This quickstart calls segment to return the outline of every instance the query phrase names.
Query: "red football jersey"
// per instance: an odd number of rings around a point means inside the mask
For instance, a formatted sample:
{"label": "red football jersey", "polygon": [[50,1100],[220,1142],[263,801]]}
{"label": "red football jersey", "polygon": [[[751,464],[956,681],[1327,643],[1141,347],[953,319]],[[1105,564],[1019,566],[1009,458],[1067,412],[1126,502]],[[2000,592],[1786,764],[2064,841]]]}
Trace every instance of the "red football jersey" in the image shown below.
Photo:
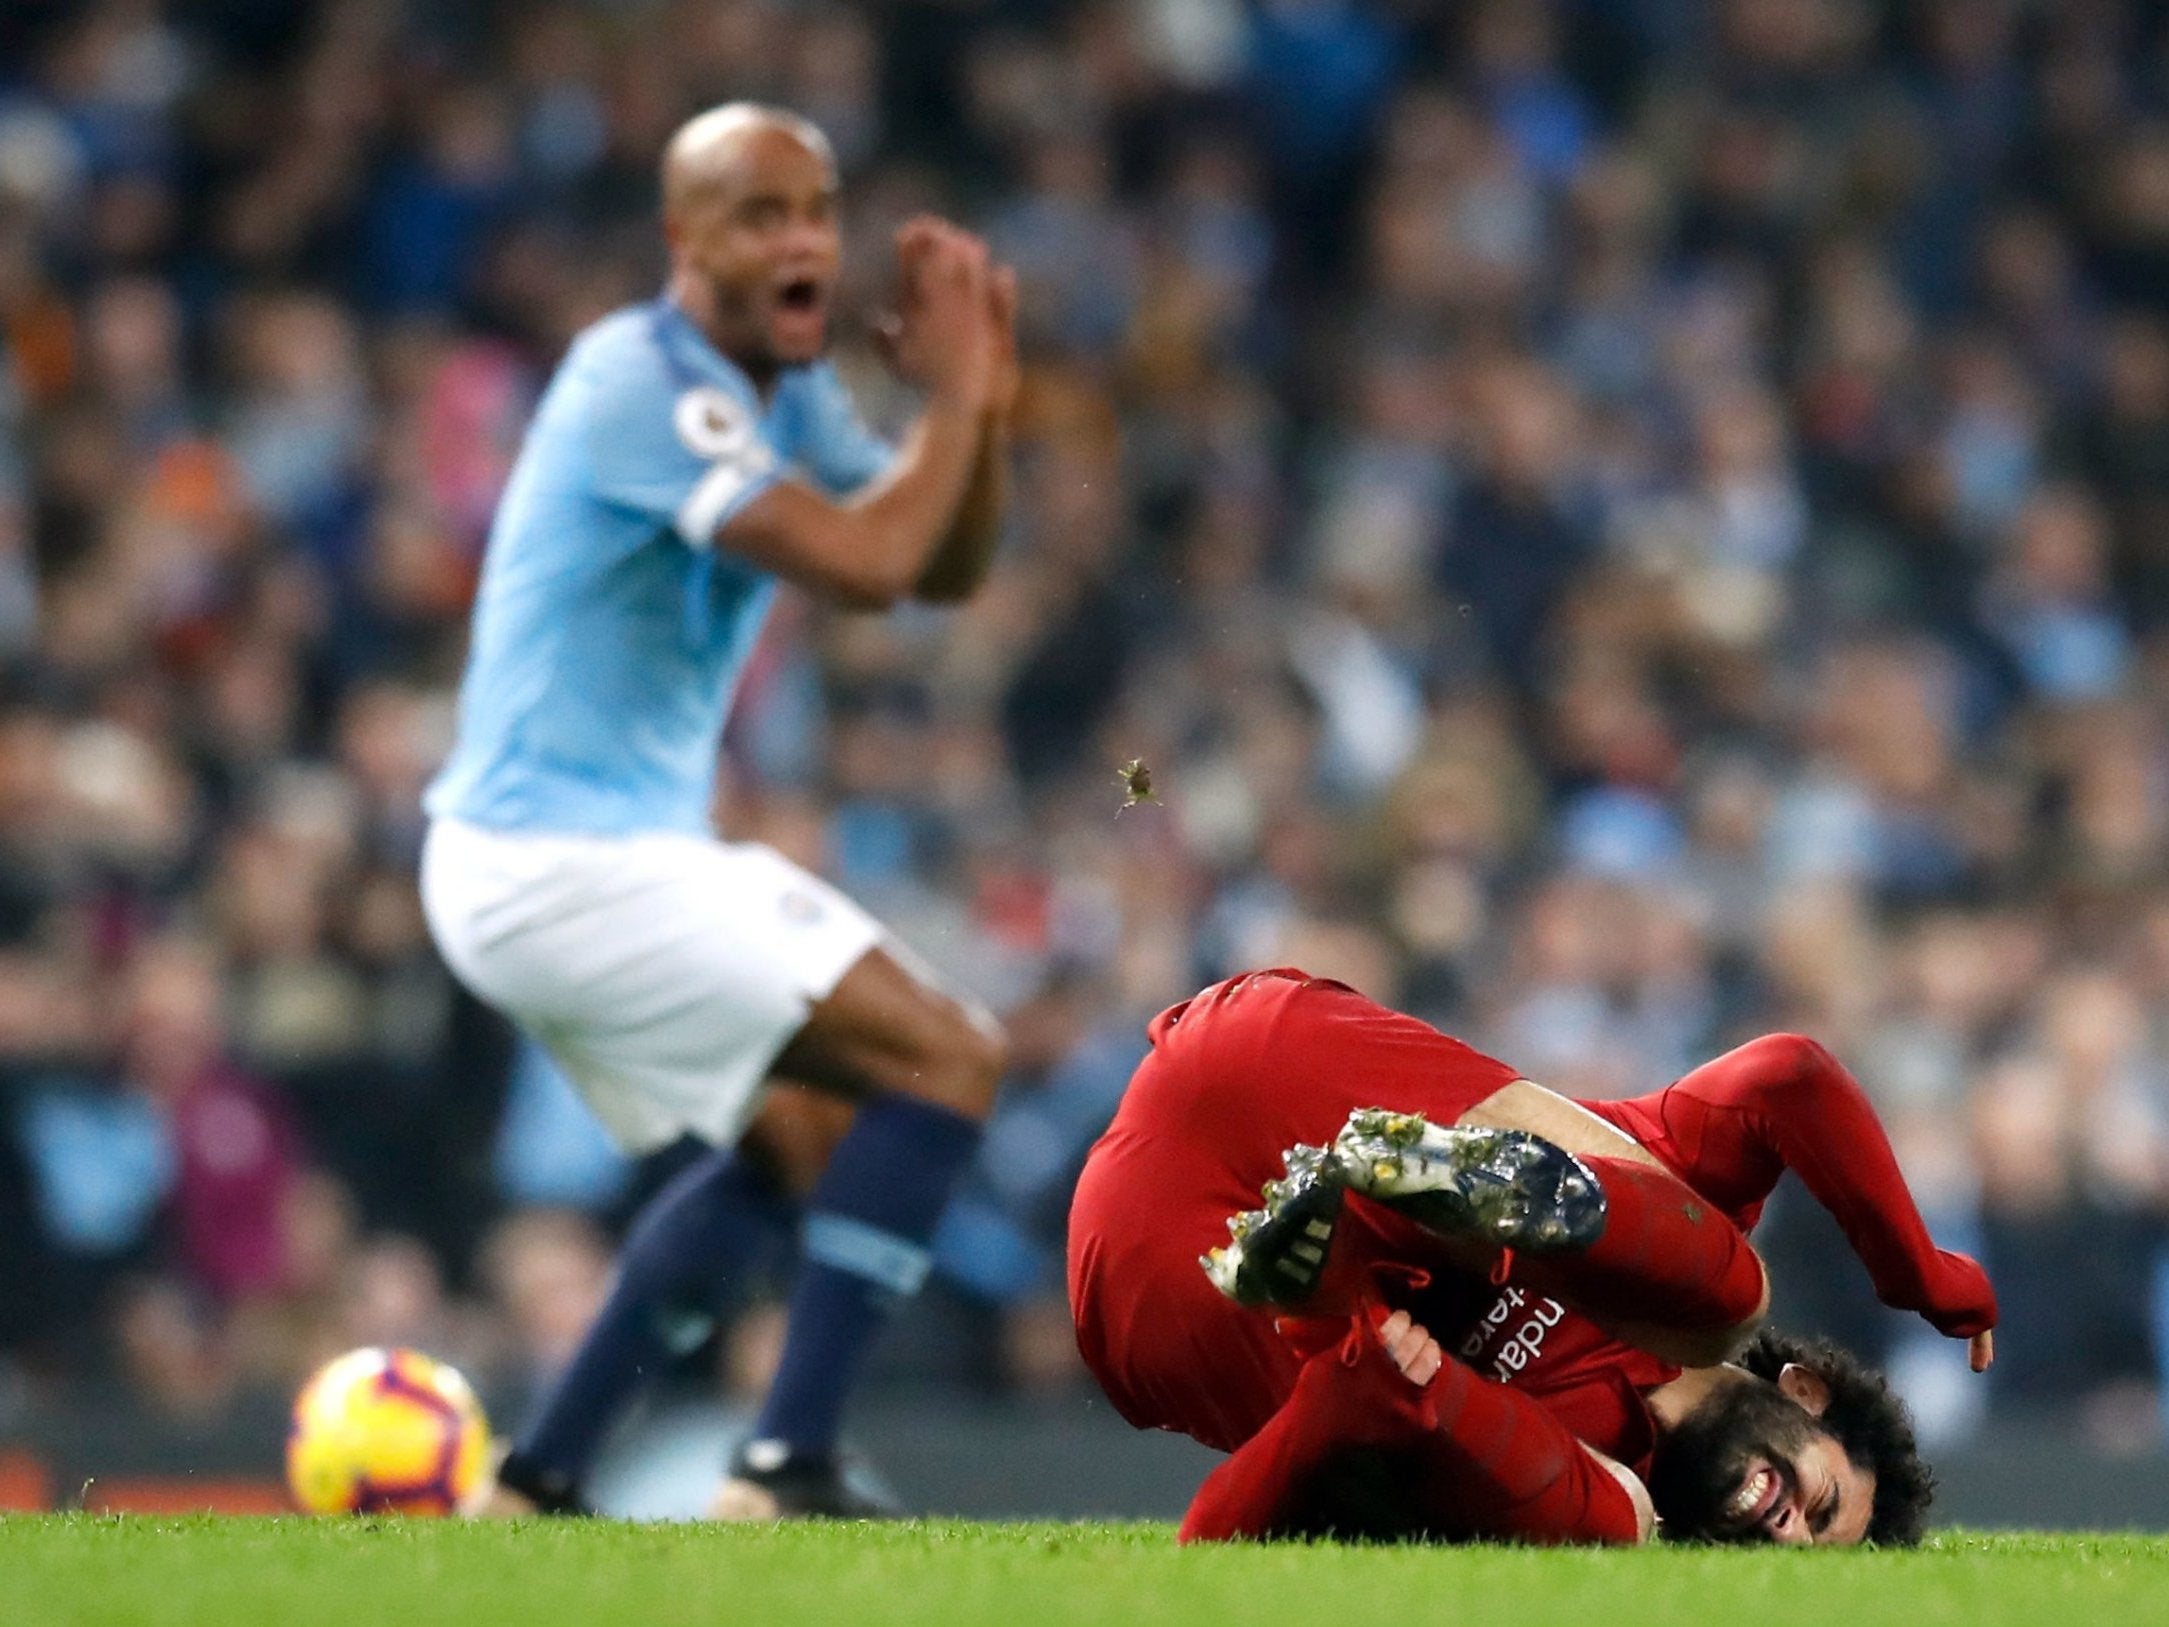
{"label": "red football jersey", "polygon": [[[1196,1259],[1226,1238],[1226,1218],[1257,1203],[1260,1184],[1281,1174],[1283,1153],[1296,1142],[1329,1142],[1353,1109],[1383,1106],[1449,1123],[1519,1076],[1511,1067],[1338,984],[1279,969],[1235,977],[1160,1015],[1149,1028],[1153,1044],[1109,1130],[1090,1155],[1072,1208],[1068,1279],[1081,1352],[1115,1404],[1134,1425],[1175,1430],[1227,1451],[1247,1440],[1288,1398],[1301,1360],[1268,1311],[1233,1306],[1208,1283]],[[1495,1288],[1461,1251],[1383,1207],[1351,1195],[1334,1242],[1333,1271],[1307,1312],[1332,1313],[1339,1301],[1365,1291],[1413,1315],[1479,1372],[1535,1395],[1586,1443],[1632,1466],[1645,1466],[1654,1437],[1641,1393],[1679,1371],[1618,1341],[1584,1318],[1512,1283]]]}
{"label": "red football jersey", "polygon": [[[1358,1398],[1340,1386],[1346,1374],[1380,1375],[1377,1347],[1349,1347],[1351,1310],[1404,1308],[1460,1360],[1451,1377],[1459,1418],[1483,1410],[1482,1437],[1425,1436],[1442,1461],[1421,1469],[1408,1509],[1427,1530],[1554,1541],[1633,1541],[1634,1509],[1579,1453],[1556,1473],[1544,1456],[1578,1440],[1646,1475],[1656,1434],[1643,1396],[1679,1370],[1619,1341],[1536,1285],[1558,1282],[1550,1261],[1494,1285],[1495,1254],[1445,1240],[1354,1194],[1346,1198],[1328,1269],[1297,1322],[1234,1306],[1213,1289],[1196,1262],[1296,1142],[1326,1142],[1355,1107],[1387,1107],[1450,1123],[1515,1078],[1514,1070],[1340,985],[1281,970],[1236,977],[1163,1014],[1151,1027],[1154,1044],[1111,1128],[1090,1157],[1073,1208],[1068,1275],[1080,1349],[1112,1400],[1135,1425],[1180,1431],[1233,1454],[1202,1486],[1183,1527],[1186,1540],[1308,1528],[1306,1477],[1322,1453],[1390,1428],[1416,1392],[1400,1385]],[[1836,1219],[1886,1305],[1918,1312],[1944,1334],[1967,1339],[1996,1324],[1995,1293],[1976,1261],[1935,1246],[1862,1086],[1822,1045],[1794,1033],[1756,1038],[1644,1098],[1581,1105],[1626,1134],[1733,1225],[1711,1290],[1728,1310],[1739,1297],[1739,1240],[1787,1169]],[[1615,1205],[1643,1184],[1617,1159],[1605,1166]],[[1628,1264],[1648,1232],[1623,1232]]]}

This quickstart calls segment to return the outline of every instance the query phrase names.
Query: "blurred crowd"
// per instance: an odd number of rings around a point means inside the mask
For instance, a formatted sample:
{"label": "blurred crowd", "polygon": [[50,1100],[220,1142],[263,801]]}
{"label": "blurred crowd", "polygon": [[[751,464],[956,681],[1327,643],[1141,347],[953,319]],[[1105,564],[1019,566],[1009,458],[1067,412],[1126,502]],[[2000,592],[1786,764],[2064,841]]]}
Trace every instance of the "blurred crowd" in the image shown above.
{"label": "blurred crowd", "polygon": [[[21,0],[0,10],[0,1354],[8,1405],[65,1407],[102,1383],[184,1416],[364,1339],[415,1342],[499,1375],[561,1360],[601,1287],[611,1232],[659,1171],[618,1161],[548,1064],[456,989],[430,950],[414,892],[419,790],[444,750],[478,555],[527,410],[571,334],[659,286],[653,159],[687,112],[738,95],[789,103],[825,125],[844,165],[852,247],[838,359],[879,422],[910,410],[873,355],[894,222],[932,206],[978,227],[1022,273],[1028,368],[1013,519],[995,580],[961,613],[836,617],[786,598],[757,654],[728,740],[723,825],[819,866],[1010,1021],[1016,1061],[986,1158],[944,1233],[940,1292],[890,1359],[916,1376],[1028,1389],[1076,1383],[1058,1284],[1066,1191],[1163,1005],[1236,968],[1297,963],[1422,1015],[1573,1094],[1637,1093],[1754,1031],[1790,1026],[1828,1042],[1875,1094],[1937,1228],[1990,1261],[2008,1322],[1986,1391],[1872,1305],[1840,1242],[1797,1200],[1771,1220],[1783,1311],[1879,1349],[1946,1438],[1994,1408],[2061,1407],[2125,1445],[2158,1440],[2169,1309],[2169,6],[2147,0],[557,0]],[[722,1360],[751,1383],[769,1334],[764,1265]],[[1126,810],[1120,763],[1145,761],[1158,798]]]}

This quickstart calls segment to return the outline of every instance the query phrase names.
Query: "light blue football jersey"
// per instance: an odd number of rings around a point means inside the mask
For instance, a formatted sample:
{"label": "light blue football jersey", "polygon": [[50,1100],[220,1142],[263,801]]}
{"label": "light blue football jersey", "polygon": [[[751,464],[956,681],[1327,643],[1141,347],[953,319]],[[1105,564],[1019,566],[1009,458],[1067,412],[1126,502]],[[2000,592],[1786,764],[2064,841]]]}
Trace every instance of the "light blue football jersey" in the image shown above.
{"label": "light blue football jersey", "polygon": [[541,400],[494,519],[473,618],[471,648],[460,694],[456,746],[423,800],[428,813],[490,828],[595,833],[708,830],[721,731],[737,682],[774,594],[771,574],[712,545],[715,529],[778,479],[796,476],[836,496],[856,490],[886,468],[891,450],[862,426],[835,371],[826,363],[786,371],[764,404],[750,382],[666,299],[608,315],[577,338]]}

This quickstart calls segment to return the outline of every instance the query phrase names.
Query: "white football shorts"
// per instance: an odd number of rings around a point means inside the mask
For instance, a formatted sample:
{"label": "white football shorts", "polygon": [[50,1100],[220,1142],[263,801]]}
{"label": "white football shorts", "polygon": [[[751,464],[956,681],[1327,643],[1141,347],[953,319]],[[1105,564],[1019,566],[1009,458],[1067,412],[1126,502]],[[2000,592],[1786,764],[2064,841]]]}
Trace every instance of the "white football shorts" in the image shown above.
{"label": "white football shorts", "polygon": [[497,831],[440,818],[430,825],[421,863],[421,895],[433,937],[451,968],[475,993],[518,1023],[553,1054],[612,1137],[629,1153],[653,1150],[688,1132],[720,1146],[736,1140],[752,1117],[773,1060],[852,966],[885,938],[881,926],[844,895],[765,846],[670,833],[603,836]]}

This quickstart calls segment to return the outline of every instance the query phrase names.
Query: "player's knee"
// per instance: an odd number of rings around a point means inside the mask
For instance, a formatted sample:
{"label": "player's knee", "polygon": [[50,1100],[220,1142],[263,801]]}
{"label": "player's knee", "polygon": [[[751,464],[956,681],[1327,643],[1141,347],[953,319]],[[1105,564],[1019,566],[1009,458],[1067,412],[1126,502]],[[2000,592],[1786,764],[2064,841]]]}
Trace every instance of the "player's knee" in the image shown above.
{"label": "player's knee", "polygon": [[912,1082],[911,1093],[966,1117],[982,1120],[991,1112],[1006,1064],[1007,1040],[999,1024],[983,1008],[946,1000],[942,1017],[928,1036]]}
{"label": "player's knee", "polygon": [[1824,1076],[1835,1064],[1835,1058],[1820,1042],[1806,1035],[1790,1032],[1777,1032],[1749,1041],[1746,1048],[1753,1053],[1761,1071],[1790,1087],[1812,1082]]}
{"label": "player's knee", "polygon": [[960,1007],[961,1030],[957,1037],[953,1067],[957,1083],[956,1110],[976,1118],[984,1118],[993,1108],[1007,1063],[1008,1049],[1006,1034],[991,1014],[975,1006]]}

